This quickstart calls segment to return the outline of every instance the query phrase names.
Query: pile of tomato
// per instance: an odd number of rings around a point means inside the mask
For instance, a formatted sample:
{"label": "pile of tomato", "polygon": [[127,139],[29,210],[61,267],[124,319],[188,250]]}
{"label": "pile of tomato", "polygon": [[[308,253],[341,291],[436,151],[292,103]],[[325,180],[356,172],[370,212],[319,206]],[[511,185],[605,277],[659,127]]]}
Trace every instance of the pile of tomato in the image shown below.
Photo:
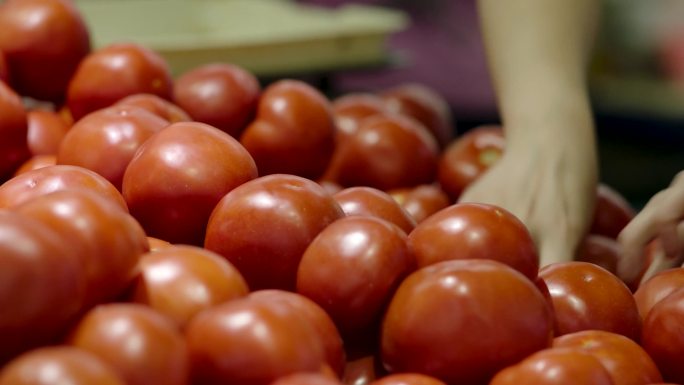
{"label": "pile of tomato", "polygon": [[584,384],[643,385],[684,380],[684,269],[667,270],[642,284],[624,281],[615,274],[619,255],[615,237],[636,213],[618,192],[605,185],[599,186],[593,223],[574,261],[540,267],[537,250],[525,224],[499,206],[456,202],[462,191],[501,156],[505,143],[500,126],[483,126],[458,136],[446,102],[430,88],[410,83],[376,93],[349,94],[332,100],[302,81],[286,78],[263,87],[251,72],[229,63],[207,64],[173,79],[165,60],[151,49],[129,42],[92,50],[87,27],[70,0],[6,0],[0,10],[0,385],[57,384],[144,385],[431,385]]}

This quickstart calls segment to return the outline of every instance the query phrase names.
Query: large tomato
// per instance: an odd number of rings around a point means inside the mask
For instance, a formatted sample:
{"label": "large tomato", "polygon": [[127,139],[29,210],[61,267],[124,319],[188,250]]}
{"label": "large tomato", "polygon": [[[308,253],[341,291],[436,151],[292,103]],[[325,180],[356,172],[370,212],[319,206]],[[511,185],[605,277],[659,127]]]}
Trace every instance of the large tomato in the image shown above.
{"label": "large tomato", "polygon": [[157,95],[146,93],[140,93],[125,97],[114,104],[117,105],[125,105],[141,107],[170,122],[173,123],[192,120],[188,114],[178,106],[167,100]]}
{"label": "large tomato", "polygon": [[256,120],[246,128],[240,140],[254,158],[261,175],[280,173],[293,174],[312,179],[318,179],[326,169],[330,161],[335,144],[335,126],[329,101],[319,91],[303,82],[292,80],[281,80],[267,87],[261,96],[258,107]]}
{"label": "large tomato", "polygon": [[20,93],[37,99],[57,102],[62,101],[66,93],[67,86],[79,63],[90,51],[89,35],[85,24],[72,1],[66,0],[9,0],[0,6],[0,51],[4,51],[9,67],[12,85]]}
{"label": "large tomato", "polygon": [[450,204],[449,198],[443,190],[437,184],[425,184],[410,188],[404,188],[387,191],[418,224],[433,214],[449,206]]}
{"label": "large tomato", "polygon": [[384,319],[381,336],[383,361],[390,372],[416,372],[433,376],[447,383],[456,384],[460,383],[475,384],[486,383],[495,373],[537,351],[550,345],[552,332],[552,315],[544,297],[530,280],[515,270],[499,262],[487,260],[460,260],[443,262],[422,268],[405,279],[399,287],[390,304]]}
{"label": "large tomato", "polygon": [[27,116],[28,128],[28,145],[32,155],[56,155],[60,144],[70,127],[57,113],[45,110],[33,110],[28,112]]}
{"label": "large tomato", "polygon": [[140,93],[150,93],[166,99],[171,99],[172,91],[172,80],[168,64],[155,52],[141,45],[132,43],[120,43],[110,45],[93,52],[83,59],[79,65],[68,86],[67,101],[69,109],[74,119],[77,120],[91,112],[111,105],[127,96]]}
{"label": "large tomato", "polygon": [[202,245],[209,216],[216,205],[223,196],[236,187],[257,177],[257,170],[253,159],[239,142],[226,133],[205,124],[196,122],[182,122],[171,125],[149,139],[140,149],[127,166],[123,179],[123,194],[131,213],[138,219],[149,235],[174,243]]}
{"label": "large tomato", "polygon": [[473,203],[459,203],[441,210],[419,224],[409,235],[408,243],[417,260],[418,266],[425,266],[442,261],[456,259],[492,259],[506,264],[516,269],[532,280],[537,276],[539,261],[537,250],[530,234],[524,224],[508,211],[492,205]]}
{"label": "large tomato", "polygon": [[27,140],[27,133],[28,133],[26,112],[18,95],[3,82],[0,80],[0,136],[3,140],[0,140],[0,184],[8,179],[22,163],[30,157],[30,153]]}
{"label": "large tomato", "polygon": [[382,191],[369,187],[352,187],[341,190],[332,196],[337,201],[344,212],[346,216],[370,216],[380,218],[388,221],[399,227],[408,234],[413,230],[416,224],[414,219],[388,194]]}
{"label": "large tomato", "polygon": [[256,77],[248,71],[235,65],[226,63],[215,63],[198,67],[184,74],[177,79],[174,88],[174,101],[182,108],[190,114],[194,120],[208,124],[218,128],[238,139],[244,129],[254,117],[260,93],[260,86]]}
{"label": "large tomato", "polygon": [[217,205],[208,221],[205,243],[205,247],[222,255],[235,265],[245,278],[251,289],[276,288],[294,290],[295,286],[297,269],[303,253],[314,238],[328,225],[344,215],[338,204],[321,186],[311,180],[291,175],[277,174],[258,178],[243,184],[232,190]]}
{"label": "large tomato", "polygon": [[94,112],[75,123],[63,139],[57,154],[57,163],[62,164],[80,166],[94,171],[103,176],[120,190],[124,172],[137,150],[150,136],[168,126],[169,122],[140,107],[128,106],[115,106]]}
{"label": "large tomato", "polygon": [[654,306],[644,320],[642,339],[642,345],[656,363],[666,381],[680,383],[684,383],[684,367],[682,363],[684,359],[684,289],[680,288],[663,299]]}
{"label": "large tomato", "polygon": [[662,271],[640,285],[634,294],[634,297],[642,319],[645,319],[652,308],[659,302],[677,289],[684,287],[684,268],[674,268]]}

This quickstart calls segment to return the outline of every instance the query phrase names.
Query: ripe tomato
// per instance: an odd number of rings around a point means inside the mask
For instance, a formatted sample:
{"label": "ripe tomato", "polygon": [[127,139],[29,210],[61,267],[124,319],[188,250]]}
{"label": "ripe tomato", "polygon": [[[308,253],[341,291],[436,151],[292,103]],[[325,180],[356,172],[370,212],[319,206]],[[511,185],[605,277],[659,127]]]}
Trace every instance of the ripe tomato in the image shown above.
{"label": "ripe tomato", "polygon": [[656,304],[653,307],[644,320],[642,339],[642,345],[657,365],[666,381],[684,383],[684,368],[681,364],[684,357],[684,288],[676,290]]}
{"label": "ripe tomato", "polygon": [[346,216],[370,216],[383,219],[397,226],[407,234],[414,229],[416,224],[414,219],[388,194],[380,190],[369,187],[351,187],[338,192],[332,196],[338,203],[344,212]]}
{"label": "ripe tomato", "polygon": [[644,320],[650,311],[656,304],[679,288],[684,287],[684,268],[674,268],[666,270],[660,272],[639,286],[634,295],[641,318]]}
{"label": "ripe tomato", "polygon": [[449,206],[450,202],[448,197],[444,191],[437,185],[433,184],[426,184],[411,188],[395,189],[388,192],[413,219],[418,223],[423,221],[433,214]]}
{"label": "ripe tomato", "polygon": [[343,134],[351,134],[356,131],[360,122],[364,119],[379,114],[389,112],[384,103],[383,99],[376,95],[368,93],[352,93],[341,96],[332,102],[333,112],[335,117],[337,129]]}
{"label": "ripe tomato", "polygon": [[454,202],[467,187],[494,164],[503,154],[505,143],[503,131],[500,126],[488,125],[474,128],[450,143],[441,155],[439,162],[438,177],[441,186]]}
{"label": "ripe tomato", "polygon": [[153,94],[145,93],[140,93],[125,97],[114,104],[117,105],[125,105],[141,107],[170,122],[173,123],[192,120],[188,114],[178,106],[165,99]]}
{"label": "ripe tomato", "polygon": [[256,119],[245,130],[241,137],[240,141],[255,159],[260,175],[283,173],[298,175],[310,179],[318,179],[323,173],[329,164],[335,144],[335,127],[329,101],[319,91],[303,82],[292,80],[281,80],[267,87],[260,98]]}
{"label": "ripe tomato", "polygon": [[425,266],[450,259],[492,259],[509,265],[533,280],[537,275],[539,264],[538,254],[531,236],[523,223],[506,210],[492,205],[473,203],[459,203],[441,210],[422,222],[409,234],[408,245],[416,257],[418,266]]}
{"label": "ripe tomato", "polygon": [[597,234],[606,236],[615,239],[626,225],[634,218],[636,212],[621,194],[606,184],[600,184],[597,189],[597,194],[593,218],[589,232],[593,234]]}
{"label": "ripe tomato", "polygon": [[562,335],[585,330],[603,330],[623,335],[638,342],[641,328],[641,322],[634,298],[625,284],[617,277],[606,270],[594,264],[583,262],[564,262],[547,265],[540,270],[539,275],[547,285],[552,298],[555,315],[556,335]]}
{"label": "ripe tomato", "polygon": [[617,274],[617,265],[620,258],[620,251],[618,243],[615,239],[600,235],[592,234],[588,234],[582,241],[578,247],[575,260],[585,262],[593,263],[607,270],[613,274]]}
{"label": "ripe tomato", "polygon": [[425,267],[412,274],[401,283],[388,308],[383,324],[381,337],[383,362],[390,372],[417,372],[435,377],[447,383],[486,383],[495,373],[533,353],[550,345],[552,330],[552,315],[543,296],[530,280],[518,272],[499,262],[487,260],[459,260],[442,262]]}
{"label": "ripe tomato", "polygon": [[267,288],[276,288],[294,291],[298,266],[303,253],[314,238],[328,225],[344,215],[338,204],[321,186],[310,180],[292,175],[277,174],[258,178],[245,183],[229,192],[217,205],[208,221],[205,243],[205,247],[222,255],[238,268],[252,290]]}
{"label": "ripe tomato", "polygon": [[27,116],[28,128],[28,145],[32,155],[56,155],[62,140],[70,128],[67,124],[57,113],[45,110],[33,110],[28,112]]}
{"label": "ripe tomato", "polygon": [[63,139],[57,154],[57,164],[80,166],[92,170],[103,176],[120,190],[125,169],[140,146],[155,133],[168,126],[169,122],[142,108],[130,106],[115,106],[94,112],[75,123]]}
{"label": "ripe tomato", "polygon": [[84,350],[66,346],[57,346],[37,349],[21,355],[7,365],[0,373],[0,385],[53,385],[58,384],[81,385],[126,385],[113,369],[103,362],[96,356]]}
{"label": "ripe tomato", "polygon": [[272,381],[272,385],[343,385],[338,379],[321,373],[296,373],[281,377],[273,382]]}
{"label": "ripe tomato", "polygon": [[215,63],[201,66],[185,73],[176,80],[173,96],[175,102],[192,116],[194,120],[214,126],[238,139],[244,129],[254,118],[260,93],[260,86],[256,77],[248,71],[235,65],[226,63]]}
{"label": "ripe tomato", "polygon": [[147,237],[150,252],[155,251],[156,251],[171,245],[172,244],[168,242],[160,239],[148,236]]}
{"label": "ripe tomato", "polygon": [[19,167],[13,176],[17,176],[30,171],[50,166],[56,165],[56,155],[35,155],[30,158]]}
{"label": "ripe tomato", "polygon": [[117,372],[127,385],[145,385],[154,384],[187,385],[189,376],[189,358],[187,346],[182,335],[168,318],[146,306],[135,304],[110,304],[98,306],[85,315],[78,324],[69,339],[71,345],[93,353]]}
{"label": "ripe tomato", "polygon": [[140,93],[150,93],[170,100],[172,91],[172,80],[169,68],[164,59],[155,52],[138,44],[130,43],[119,43],[110,45],[93,52],[83,59],[79,65],[68,86],[67,103],[73,118],[77,120],[89,113],[99,109],[107,107],[127,96]]}
{"label": "ripe tomato", "polygon": [[207,222],[212,211],[221,198],[234,188],[257,177],[257,170],[253,159],[239,142],[224,132],[202,123],[192,122],[184,122],[171,125],[149,139],[140,149],[127,166],[123,179],[123,194],[131,213],[138,219],[149,235],[163,239],[169,242],[199,245],[203,244]]}
{"label": "ripe tomato", "polygon": [[161,249],[146,254],[141,257],[138,269],[141,272],[132,289],[131,301],[148,305],[173,320],[180,328],[184,328],[192,317],[203,310],[227,301],[245,296],[248,292],[247,284],[237,270],[222,257],[199,247],[179,245],[169,245]]}
{"label": "ripe tomato", "polygon": [[392,374],[381,378],[376,380],[371,383],[373,385],[446,385],[444,382],[436,378],[422,374],[416,373],[401,373],[399,374]]}
{"label": "ripe tomato", "polygon": [[0,50],[4,52],[8,63],[13,87],[20,93],[41,100],[56,102],[62,101],[66,93],[67,86],[79,63],[90,52],[90,46],[88,30],[81,16],[73,3],[67,0],[9,0],[0,5]]}
{"label": "ripe tomato", "polygon": [[6,181],[15,171],[20,165],[30,157],[30,153],[27,141],[27,117],[21,100],[18,95],[0,80],[0,123],[0,136],[2,139],[0,142],[0,183]]}
{"label": "ripe tomato", "polygon": [[347,385],[367,385],[380,378],[386,373],[382,367],[381,361],[373,355],[366,355],[359,357],[350,359],[347,363],[342,378],[342,382]]}

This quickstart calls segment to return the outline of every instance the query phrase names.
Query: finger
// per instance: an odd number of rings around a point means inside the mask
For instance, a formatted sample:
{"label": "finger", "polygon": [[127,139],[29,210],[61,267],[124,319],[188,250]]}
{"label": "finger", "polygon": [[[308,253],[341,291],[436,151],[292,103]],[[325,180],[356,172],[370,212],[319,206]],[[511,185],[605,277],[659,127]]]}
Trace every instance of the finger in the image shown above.
{"label": "finger", "polygon": [[560,231],[550,233],[546,233],[544,237],[539,239],[540,267],[555,263],[562,262],[573,261],[575,253],[576,242],[572,242],[565,232]]}

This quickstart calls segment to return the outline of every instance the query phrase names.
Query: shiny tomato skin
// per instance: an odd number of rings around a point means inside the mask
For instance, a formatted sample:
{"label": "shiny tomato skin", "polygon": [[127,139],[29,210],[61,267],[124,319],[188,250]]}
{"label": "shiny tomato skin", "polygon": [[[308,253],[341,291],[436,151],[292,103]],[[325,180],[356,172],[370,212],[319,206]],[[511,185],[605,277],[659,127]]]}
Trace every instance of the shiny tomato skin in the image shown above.
{"label": "shiny tomato skin", "polygon": [[74,119],[78,120],[87,114],[96,110],[110,106],[126,96],[141,93],[148,93],[156,95],[168,100],[171,99],[173,83],[168,65],[160,55],[150,49],[135,43],[115,43],[92,52],[82,60],[69,83],[67,95],[67,104]]}
{"label": "shiny tomato skin", "polygon": [[75,123],[63,139],[60,145],[57,157],[58,164],[80,166],[94,171],[103,176],[121,190],[122,179],[126,168],[140,146],[155,133],[170,125],[167,121],[140,107],[128,106],[114,106],[91,113]]}
{"label": "shiny tomato skin", "polygon": [[492,259],[509,265],[531,279],[536,278],[539,265],[539,259],[536,247],[525,225],[511,213],[497,206],[475,203],[458,203],[441,210],[422,222],[409,234],[408,243],[417,260],[418,266],[424,266],[450,259]]}
{"label": "shiny tomato skin", "polygon": [[494,164],[502,156],[505,145],[505,141],[502,126],[486,125],[474,128],[451,142],[442,153],[439,160],[438,179],[441,186],[454,202],[467,187]]}
{"label": "shiny tomato skin", "polygon": [[605,269],[613,274],[617,274],[617,267],[620,257],[620,249],[619,245],[615,239],[600,235],[594,234],[588,234],[581,242],[577,249],[575,260],[578,261],[593,263]]}
{"label": "shiny tomato skin", "polygon": [[178,105],[189,113],[195,121],[202,122],[218,128],[232,136],[238,138],[247,125],[253,120],[256,110],[261,90],[257,78],[250,72],[238,66],[227,63],[214,63],[197,67],[183,74],[176,80],[173,95],[174,100]]}
{"label": "shiny tomato skin", "polygon": [[351,354],[346,364],[343,376],[342,377],[342,382],[347,385],[367,385],[386,374],[379,359],[374,355],[370,355],[352,356]]}
{"label": "shiny tomato skin", "polygon": [[385,315],[381,334],[382,356],[385,367],[391,372],[417,372],[435,377],[447,383],[486,383],[495,373],[537,351],[550,345],[552,332],[552,314],[543,296],[530,280],[515,270],[499,262],[488,260],[451,260],[431,265],[418,270],[403,281],[396,292]]}
{"label": "shiny tomato skin", "polygon": [[57,113],[44,110],[33,110],[28,112],[27,116],[28,128],[28,145],[32,155],[56,155],[62,140],[70,128],[67,124]]}
{"label": "shiny tomato skin", "polygon": [[410,188],[404,188],[387,191],[400,205],[415,220],[417,224],[426,219],[433,214],[449,206],[451,202],[449,198],[442,188],[435,184],[425,184]]}
{"label": "shiny tomato skin", "polygon": [[337,129],[342,135],[353,133],[357,129],[359,124],[364,119],[379,114],[389,112],[386,107],[382,98],[374,94],[368,93],[350,93],[337,98],[332,103],[333,112],[335,117]]}
{"label": "shiny tomato skin", "polygon": [[260,177],[245,183],[226,194],[216,206],[209,219],[204,246],[208,249],[223,255],[239,270],[252,290],[269,288],[290,290],[294,291],[295,287],[297,268],[302,255],[312,240],[328,225],[344,215],[342,210],[330,195],[318,184],[310,180],[292,175],[277,174]]}
{"label": "shiny tomato skin", "polygon": [[0,373],[0,385],[51,385],[58,384],[81,385],[127,385],[108,365],[104,363],[96,356],[84,350],[67,346],[55,346],[37,349],[21,355],[7,365]]}
{"label": "shiny tomato skin", "polygon": [[192,121],[191,117],[183,110],[178,106],[167,100],[155,94],[144,93],[132,94],[134,95],[127,96],[115,103],[115,105],[130,105],[143,108],[168,121],[171,123],[186,121]]}
{"label": "shiny tomato skin", "polygon": [[145,305],[122,303],[113,303],[95,307],[82,318],[69,337],[69,343],[74,346],[91,352],[112,368],[125,380],[127,385],[166,384],[171,385],[187,385],[189,378],[189,356],[186,343],[181,333],[169,319]]}
{"label": "shiny tomato skin", "polygon": [[74,4],[67,0],[12,0],[4,2],[0,9],[0,48],[4,52],[9,67],[12,85],[19,93],[40,100],[59,102],[64,99],[68,83],[79,63],[90,51],[89,33],[82,17]]}
{"label": "shiny tomato skin", "polygon": [[192,317],[203,310],[227,301],[245,296],[248,292],[247,285],[237,270],[222,257],[202,248],[183,245],[169,245],[163,248],[143,255],[138,265],[139,275],[132,288],[132,302],[141,303],[149,306],[173,320],[182,330]]}
{"label": "shiny tomato skin", "polygon": [[19,167],[16,171],[14,175],[15,177],[24,173],[34,170],[50,166],[56,165],[56,155],[35,155],[30,158]]}
{"label": "shiny tomato skin", "polygon": [[319,91],[303,82],[294,80],[281,80],[267,87],[261,96],[259,101],[256,118],[245,130],[240,137],[241,142],[254,158],[261,175],[284,173],[296,175],[315,180],[323,174],[329,164],[335,145],[335,126],[330,103]]}
{"label": "shiny tomato skin", "polygon": [[553,347],[576,349],[591,354],[597,358],[610,374],[615,385],[643,385],[662,381],[662,378],[655,364],[642,347],[629,338],[613,333],[596,330],[589,330],[568,334],[555,338],[553,342]]}
{"label": "shiny tomato skin", "polygon": [[678,289],[684,287],[684,268],[673,268],[660,272],[641,284],[634,294],[634,297],[641,316],[642,320],[646,318],[651,309],[659,302]]}
{"label": "shiny tomato skin", "polygon": [[349,338],[375,329],[386,306],[402,279],[414,270],[415,262],[407,247],[405,233],[389,222],[378,218],[353,216],[337,220],[324,229],[311,243],[303,254],[297,274],[297,291],[320,305],[332,318],[342,334]]}
{"label": "shiny tomato skin", "polygon": [[391,374],[383,377],[376,380],[371,383],[373,385],[447,385],[442,381],[433,377],[418,373],[400,373],[396,374]]}
{"label": "shiny tomato skin", "polygon": [[679,383],[684,383],[684,368],[681,363],[684,358],[684,289],[680,288],[669,295],[654,305],[644,321],[641,343],[658,367],[665,381]]}
{"label": "shiny tomato skin", "polygon": [[191,320],[186,331],[186,338],[191,356],[193,383],[212,385],[226,384],[267,385],[280,377],[302,371],[318,372],[325,363],[325,351],[316,331],[307,324],[305,316],[298,313],[287,303],[244,298],[228,302],[204,311]]}
{"label": "shiny tomato skin", "polygon": [[2,137],[2,141],[0,141],[0,183],[6,181],[16,170],[20,165],[30,157],[30,152],[27,139],[28,128],[27,123],[27,117],[20,97],[11,89],[4,82],[0,81],[0,123],[0,137]]}
{"label": "shiny tomato skin", "polygon": [[109,200],[119,206],[123,211],[129,212],[122,194],[106,179],[93,171],[78,166],[60,165],[53,165],[25,172],[0,185],[0,208],[10,208],[21,204],[38,196],[61,190],[86,189],[94,192],[104,198]]}
{"label": "shiny tomato skin", "polygon": [[630,290],[620,279],[606,270],[594,264],[583,262],[561,262],[548,265],[540,269],[539,275],[545,281],[551,295],[555,314],[555,327],[557,336],[585,330],[603,330],[623,335],[634,340],[639,341],[641,322],[635,301]]}
{"label": "shiny tomato skin", "polygon": [[182,122],[170,125],[152,137],[142,146],[129,163],[123,175],[123,194],[131,213],[138,219],[149,235],[174,243],[202,245],[209,216],[219,200],[236,187],[257,177],[257,169],[253,159],[238,141],[220,130],[202,123],[194,122]]}
{"label": "shiny tomato skin", "polygon": [[589,231],[592,234],[597,234],[616,239],[621,231],[635,216],[636,212],[626,199],[617,191],[611,187],[605,184],[600,184],[597,188],[597,193],[596,200],[592,222]]}
{"label": "shiny tomato skin", "polygon": [[407,234],[414,229],[416,224],[414,219],[388,194],[375,188],[359,186],[347,188],[340,191],[332,196],[338,203],[344,212],[346,216],[370,216],[383,219],[397,226]]}

